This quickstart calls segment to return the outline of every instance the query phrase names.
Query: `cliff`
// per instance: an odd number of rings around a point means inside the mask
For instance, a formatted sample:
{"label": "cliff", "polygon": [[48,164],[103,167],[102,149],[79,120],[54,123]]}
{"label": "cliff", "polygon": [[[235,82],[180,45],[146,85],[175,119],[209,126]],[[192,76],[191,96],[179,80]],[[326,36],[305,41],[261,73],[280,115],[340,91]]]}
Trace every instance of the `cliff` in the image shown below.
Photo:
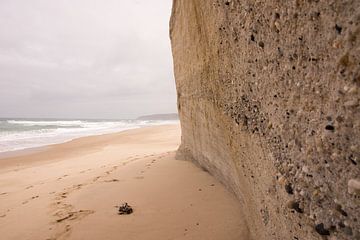
{"label": "cliff", "polygon": [[286,1],[270,0],[174,0],[170,28],[178,102],[178,108],[182,131],[182,142],[178,153],[179,157],[193,160],[223,182],[238,198],[246,213],[248,225],[254,239],[360,239],[360,105],[360,1],[354,0],[337,1],[301,0]]}

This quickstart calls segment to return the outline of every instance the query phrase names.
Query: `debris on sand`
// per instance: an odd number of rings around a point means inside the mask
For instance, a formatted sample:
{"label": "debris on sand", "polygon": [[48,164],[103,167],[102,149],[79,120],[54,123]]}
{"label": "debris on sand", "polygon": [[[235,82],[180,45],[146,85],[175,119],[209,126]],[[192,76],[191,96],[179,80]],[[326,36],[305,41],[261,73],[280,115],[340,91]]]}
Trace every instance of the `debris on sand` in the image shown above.
{"label": "debris on sand", "polygon": [[125,215],[125,214],[127,215],[133,213],[133,208],[125,202],[125,203],[122,204],[119,208],[119,215]]}

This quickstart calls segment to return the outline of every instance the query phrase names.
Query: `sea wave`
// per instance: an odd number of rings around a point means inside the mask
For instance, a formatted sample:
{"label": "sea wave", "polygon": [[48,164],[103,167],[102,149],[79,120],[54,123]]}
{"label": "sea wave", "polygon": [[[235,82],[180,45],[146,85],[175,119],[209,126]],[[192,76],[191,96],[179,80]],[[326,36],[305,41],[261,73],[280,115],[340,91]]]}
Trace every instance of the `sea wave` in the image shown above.
{"label": "sea wave", "polygon": [[80,120],[74,120],[64,121],[58,120],[54,121],[48,120],[50,121],[41,121],[23,120],[7,120],[6,122],[10,124],[13,124],[25,126],[75,126],[79,126],[84,122]]}
{"label": "sea wave", "polygon": [[59,143],[65,142],[79,137],[103,134],[115,132],[147,126],[175,123],[179,121],[162,121],[140,120],[121,120],[117,121],[101,120],[31,120],[8,119],[0,121],[0,152],[4,152],[24,149]]}

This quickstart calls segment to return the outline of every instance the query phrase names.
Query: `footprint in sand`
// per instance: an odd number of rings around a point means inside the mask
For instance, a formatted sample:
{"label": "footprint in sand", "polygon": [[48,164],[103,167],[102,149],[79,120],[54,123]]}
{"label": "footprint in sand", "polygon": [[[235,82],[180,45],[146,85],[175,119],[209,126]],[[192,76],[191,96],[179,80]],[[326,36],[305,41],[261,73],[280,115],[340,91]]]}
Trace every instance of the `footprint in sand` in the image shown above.
{"label": "footprint in sand", "polygon": [[76,190],[80,190],[84,185],[85,184],[76,184],[69,188],[64,188],[63,191],[57,194],[56,200],[60,200],[66,198],[67,198],[67,197],[72,191]]}
{"label": "footprint in sand", "polygon": [[4,193],[0,193],[0,196],[9,194],[6,192],[2,192]]}
{"label": "footprint in sand", "polygon": [[29,199],[22,202],[22,204],[26,204],[31,200],[33,200],[39,198],[39,196],[37,195],[35,196],[34,196]]}
{"label": "footprint in sand", "polygon": [[64,176],[58,178],[57,180],[60,180],[68,176],[69,175],[64,174],[66,175],[62,175]]}
{"label": "footprint in sand", "polygon": [[111,182],[118,182],[121,180],[117,179],[113,179],[109,180],[105,180],[104,182],[110,183]]}
{"label": "footprint in sand", "polygon": [[32,185],[27,187],[24,189],[29,189],[34,187]]}
{"label": "footprint in sand", "polygon": [[6,214],[2,214],[1,216],[0,214],[0,218],[2,218],[6,217]]}
{"label": "footprint in sand", "polygon": [[[67,236],[72,229],[71,222],[74,221],[79,221],[83,218],[96,212],[92,210],[84,210],[74,211],[74,206],[71,205],[64,202],[67,197],[74,191],[78,190],[87,185],[92,183],[84,183],[82,184],[78,184],[71,186],[73,187],[64,188],[62,192],[56,194],[55,200],[52,204],[53,208],[53,216],[55,217],[55,221],[53,223],[56,227],[56,232],[55,236],[50,239],[57,239],[62,238]],[[96,178],[96,180],[100,178],[100,176]]]}
{"label": "footprint in sand", "polygon": [[56,220],[55,220],[54,224],[56,224],[57,231],[56,235],[52,238],[49,239],[59,239],[67,236],[72,229],[72,227],[70,223],[73,221],[79,221],[89,215],[95,213],[95,211],[91,210],[81,210],[77,211],[70,211],[66,213],[61,217]]}
{"label": "footprint in sand", "polygon": [[59,196],[55,198],[58,200],[63,199],[68,197],[66,196],[70,193],[67,192],[63,192],[57,195]]}
{"label": "footprint in sand", "polygon": [[72,188],[75,190],[77,190],[81,189],[84,185],[85,184],[76,184],[75,186],[74,184]]}
{"label": "footprint in sand", "polygon": [[56,220],[57,223],[60,223],[66,220],[71,220],[80,219],[90,214],[92,214],[96,212],[92,210],[78,210],[80,211],[75,211],[67,213],[67,215],[63,217]]}
{"label": "footprint in sand", "polygon": [[98,181],[101,177],[102,176],[98,176],[92,179],[94,180],[91,181],[95,182]]}

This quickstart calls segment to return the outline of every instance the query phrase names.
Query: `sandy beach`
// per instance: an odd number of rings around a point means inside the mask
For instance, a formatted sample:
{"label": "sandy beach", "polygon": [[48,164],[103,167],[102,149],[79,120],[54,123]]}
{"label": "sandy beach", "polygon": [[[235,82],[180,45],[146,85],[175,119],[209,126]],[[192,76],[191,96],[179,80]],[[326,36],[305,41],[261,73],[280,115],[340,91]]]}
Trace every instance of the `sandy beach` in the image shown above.
{"label": "sandy beach", "polygon": [[[177,124],[131,130],[118,133],[80,138],[69,142],[25,152],[19,155],[0,159],[0,239],[8,240],[13,239],[49,240],[60,239],[118,239],[134,240],[189,239],[230,239],[244,240],[249,239],[247,229],[242,219],[242,215],[238,201],[222,185],[206,172],[187,161],[175,160],[175,154],[180,142],[180,128]],[[118,207],[124,202],[130,204],[135,211],[129,215],[118,215]]]}

